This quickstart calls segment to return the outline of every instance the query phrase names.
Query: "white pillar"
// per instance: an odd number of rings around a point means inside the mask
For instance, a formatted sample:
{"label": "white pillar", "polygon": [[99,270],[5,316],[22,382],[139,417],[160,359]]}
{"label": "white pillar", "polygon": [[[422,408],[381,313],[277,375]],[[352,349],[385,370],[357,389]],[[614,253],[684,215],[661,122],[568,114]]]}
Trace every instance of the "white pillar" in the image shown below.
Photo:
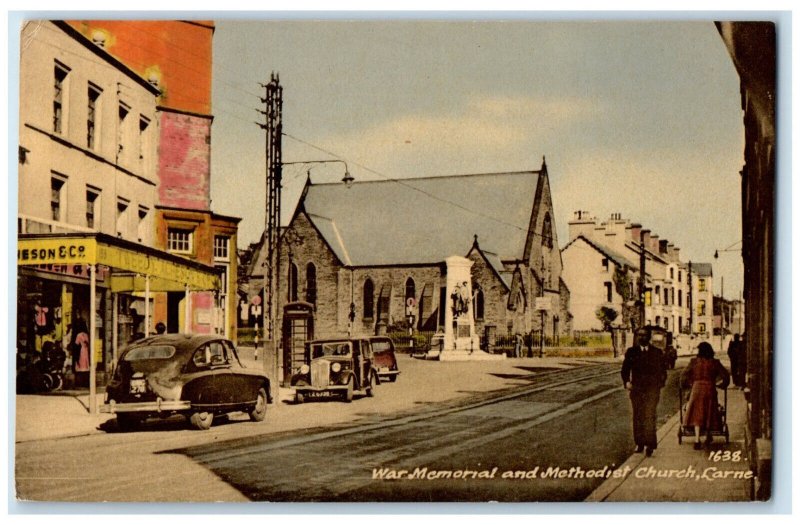
{"label": "white pillar", "polygon": [[92,264],[90,267],[90,278],[89,333],[89,384],[90,388],[89,399],[89,408],[90,414],[97,414],[96,393],[96,359],[95,354],[96,322],[96,275],[97,265]]}

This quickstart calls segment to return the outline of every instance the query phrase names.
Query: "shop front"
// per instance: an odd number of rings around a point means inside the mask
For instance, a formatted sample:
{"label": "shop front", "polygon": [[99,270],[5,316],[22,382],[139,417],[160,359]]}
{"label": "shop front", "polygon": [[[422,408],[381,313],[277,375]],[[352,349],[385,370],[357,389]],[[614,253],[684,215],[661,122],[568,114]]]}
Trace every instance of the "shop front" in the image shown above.
{"label": "shop front", "polygon": [[[100,233],[70,233],[66,234],[21,234],[18,239],[17,352],[18,374],[43,358],[43,352],[54,348],[64,350],[67,383],[90,388],[90,409],[96,409],[95,397],[98,372],[103,380],[112,371],[120,350],[130,342],[153,332],[153,293],[166,292],[183,296],[181,317],[188,319],[194,314],[192,296],[197,292],[220,292],[219,274],[214,268],[158,250]],[[75,339],[81,332],[88,341],[88,356],[81,354]]]}

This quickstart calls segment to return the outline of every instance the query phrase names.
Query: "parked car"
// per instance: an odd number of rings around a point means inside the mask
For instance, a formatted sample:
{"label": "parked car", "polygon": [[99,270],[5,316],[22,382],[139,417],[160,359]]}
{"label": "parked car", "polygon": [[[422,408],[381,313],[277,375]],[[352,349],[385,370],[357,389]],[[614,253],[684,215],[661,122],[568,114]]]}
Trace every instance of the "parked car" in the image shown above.
{"label": "parked car", "polygon": [[674,369],[677,358],[677,351],[673,344],[673,335],[664,328],[653,326],[648,326],[651,344],[661,350],[664,356],[664,361],[667,368]]}
{"label": "parked car", "polygon": [[105,404],[101,408],[102,412],[115,414],[120,430],[131,430],[148,417],[167,417],[174,414],[184,414],[195,428],[206,430],[211,427],[215,415],[241,411],[248,413],[252,421],[264,421],[268,403],[272,402],[269,379],[262,371],[246,368],[241,364],[235,347],[231,341],[216,335],[167,334],[154,336],[137,341],[122,353],[106,390]]}
{"label": "parked car", "polygon": [[370,396],[374,396],[375,386],[380,382],[373,361],[373,355],[369,339],[365,338],[341,339],[306,341],[304,349],[304,363],[298,372],[291,377],[291,385],[296,389],[296,402],[301,403],[308,399],[332,398],[338,397],[350,403],[356,394]]}
{"label": "parked car", "polygon": [[400,373],[395,354],[395,350],[393,342],[389,337],[381,336],[374,336],[369,339],[374,358],[374,366],[377,370],[378,376],[381,381],[386,380],[390,382],[395,382]]}

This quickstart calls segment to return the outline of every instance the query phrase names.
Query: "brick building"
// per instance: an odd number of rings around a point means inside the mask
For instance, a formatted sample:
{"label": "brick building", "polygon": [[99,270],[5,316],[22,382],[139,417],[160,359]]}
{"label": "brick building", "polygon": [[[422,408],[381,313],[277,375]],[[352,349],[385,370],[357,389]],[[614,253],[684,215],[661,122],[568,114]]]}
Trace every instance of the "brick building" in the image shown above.
{"label": "brick building", "polygon": [[[435,331],[444,324],[444,286],[445,258],[455,254],[472,259],[473,299],[478,334],[490,325],[500,335],[539,330],[543,320],[546,336],[569,330],[568,292],[561,278],[562,265],[553,219],[554,215],[546,163],[534,171],[359,182],[352,184],[314,184],[308,179],[290,223],[283,232],[277,305],[279,320],[285,304],[300,301],[313,305],[314,336],[364,335],[412,327],[416,330]],[[252,283],[264,282],[256,273],[262,270],[264,257],[262,249],[252,261]]]}
{"label": "brick building", "polygon": [[[154,235],[156,248],[214,267],[222,274],[219,292],[163,293],[155,295],[153,323],[164,322],[169,332],[218,332],[235,339],[237,295],[229,292],[235,290],[237,273],[236,236],[240,219],[216,214],[210,208],[211,169],[210,165],[212,113],[211,106],[213,21],[141,21],[86,20],[68,22],[71,26],[121,60],[159,90],[156,121],[158,131],[157,188]],[[140,121],[140,127],[149,127],[149,122]]]}

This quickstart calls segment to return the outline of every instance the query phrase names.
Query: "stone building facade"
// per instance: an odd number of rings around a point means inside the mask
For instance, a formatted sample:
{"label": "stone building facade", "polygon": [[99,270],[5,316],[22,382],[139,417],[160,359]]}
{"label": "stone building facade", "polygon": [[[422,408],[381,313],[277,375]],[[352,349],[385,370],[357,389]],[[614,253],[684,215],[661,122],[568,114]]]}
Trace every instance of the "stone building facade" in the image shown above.
{"label": "stone building facade", "polygon": [[[357,182],[350,187],[340,184],[314,184],[308,179],[290,223],[282,233],[278,287],[278,327],[283,306],[300,300],[314,305],[314,337],[368,335],[393,330],[435,331],[443,326],[445,258],[455,254],[472,260],[473,302],[478,334],[490,326],[500,335],[538,331],[544,321],[546,336],[569,330],[569,291],[561,279],[562,266],[554,224],[547,168],[544,161],[540,170],[523,172],[436,177],[382,181]],[[259,250],[251,266],[251,283],[263,284],[263,250]],[[251,295],[260,293],[254,285]]]}

